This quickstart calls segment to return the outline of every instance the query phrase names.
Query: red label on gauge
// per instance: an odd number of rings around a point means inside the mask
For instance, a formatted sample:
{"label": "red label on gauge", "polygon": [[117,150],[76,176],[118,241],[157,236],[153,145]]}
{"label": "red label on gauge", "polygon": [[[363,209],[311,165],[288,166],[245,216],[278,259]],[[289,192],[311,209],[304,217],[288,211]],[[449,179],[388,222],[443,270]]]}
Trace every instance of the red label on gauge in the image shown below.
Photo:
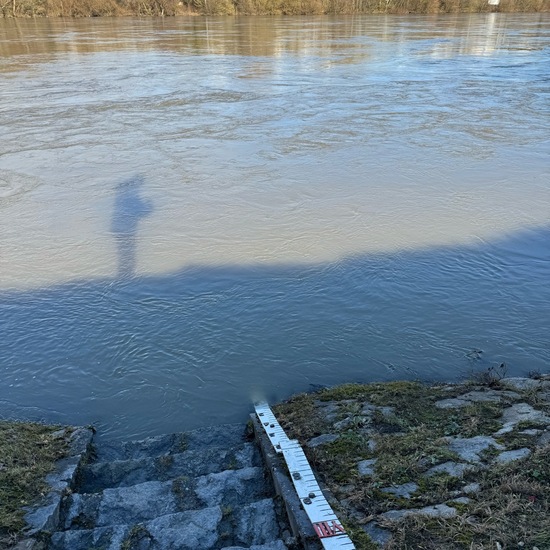
{"label": "red label on gauge", "polygon": [[313,526],[319,538],[323,538],[335,536],[346,533],[342,525],[333,520],[331,521],[326,521],[314,523]]}

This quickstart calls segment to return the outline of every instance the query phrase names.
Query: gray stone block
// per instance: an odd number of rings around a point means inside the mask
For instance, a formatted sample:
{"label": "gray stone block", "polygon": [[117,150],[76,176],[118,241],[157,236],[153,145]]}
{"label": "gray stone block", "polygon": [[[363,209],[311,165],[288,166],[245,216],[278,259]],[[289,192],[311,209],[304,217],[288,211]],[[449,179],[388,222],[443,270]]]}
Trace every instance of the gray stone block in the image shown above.
{"label": "gray stone block", "polygon": [[175,495],[172,489],[172,482],[157,482],[153,481],[142,483],[134,486],[114,489],[107,489],[103,492],[98,509],[96,524],[101,526],[132,523],[136,523],[166,514],[170,514],[179,511]]}
{"label": "gray stone block", "polygon": [[541,435],[537,440],[536,444],[538,445],[536,446],[542,446],[549,445],[550,443],[550,431],[546,431],[541,434]]}
{"label": "gray stone block", "polygon": [[374,471],[374,467],[378,459],[368,459],[360,461],[357,465],[359,475],[364,476],[373,476],[375,472]]}
{"label": "gray stone block", "polygon": [[481,487],[479,483],[471,483],[463,487],[462,491],[467,494],[473,494],[478,493],[481,489]]}
{"label": "gray stone block", "polygon": [[261,459],[258,451],[252,443],[246,443],[241,446],[230,449],[221,449],[216,447],[157,457],[128,460],[96,463],[82,468],[80,474],[80,492],[96,492],[104,489],[128,486],[154,480],[159,481],[166,481],[180,476],[195,477],[212,473],[216,473],[228,468],[235,469],[261,465]]}
{"label": "gray stone block", "polygon": [[113,550],[120,550],[125,539],[130,530],[129,526],[124,525],[122,526],[105,527],[91,530],[82,530],[58,532],[52,535],[50,546],[50,550],[88,550],[92,549]]}
{"label": "gray stone block", "polygon": [[340,436],[337,434],[324,434],[313,438],[306,442],[307,447],[316,447],[320,445],[330,443],[337,440]]}
{"label": "gray stone block", "polygon": [[317,447],[320,445],[324,445],[327,443],[331,443],[336,440],[341,436],[338,434],[324,434],[313,438],[306,442],[307,447]]}
{"label": "gray stone block", "polygon": [[388,543],[391,538],[391,531],[382,528],[374,521],[372,521],[362,526],[362,528],[368,535],[372,541],[374,543],[381,547],[383,547]]}
{"label": "gray stone block", "polygon": [[435,402],[435,407],[442,409],[454,409],[464,407],[471,403],[463,399],[457,398],[448,398]]}
{"label": "gray stone block", "polygon": [[527,421],[537,423],[544,425],[550,425],[550,416],[546,415],[543,411],[537,410],[527,403],[517,403],[508,408],[503,411],[502,420],[504,427],[511,426],[523,421]]}
{"label": "gray stone block", "polygon": [[496,457],[495,462],[502,464],[507,464],[514,461],[526,458],[531,454],[531,450],[527,448],[523,448],[515,450],[507,451],[501,453]]}
{"label": "gray stone block", "polygon": [[263,475],[262,469],[257,467],[252,467],[234,471],[230,470],[205,476],[198,478],[195,491],[196,495],[204,506],[224,505],[239,506],[243,503],[247,503],[269,495],[270,487]]}
{"label": "gray stone block", "polygon": [[519,391],[523,391],[537,389],[545,389],[550,388],[550,381],[542,380],[538,380],[529,378],[519,377],[508,377],[500,380],[501,385]]}
{"label": "gray stone block", "polygon": [[542,432],[542,430],[538,429],[527,429],[519,432],[520,433],[525,435],[532,436],[532,437],[540,435]]}
{"label": "gray stone block", "polygon": [[260,545],[255,545],[248,547],[237,546],[225,547],[221,550],[287,550],[287,546],[283,542],[282,540],[276,540],[278,541],[273,541],[266,544]]}
{"label": "gray stone block", "polygon": [[213,507],[162,516],[144,523],[144,527],[151,536],[153,541],[152,548],[160,550],[178,549],[185,550],[209,550],[216,547],[218,543],[218,526],[222,518],[222,510],[218,507]]}
{"label": "gray stone block", "polygon": [[201,450],[211,447],[235,447],[245,442],[245,426],[241,424],[227,424],[193,430],[183,433],[178,433],[155,436],[141,440],[122,443],[108,443],[98,446],[96,450],[98,461],[125,460],[156,457],[166,455],[179,454],[187,450]]}
{"label": "gray stone block", "polygon": [[93,431],[88,428],[77,428],[73,430],[62,429],[58,431],[58,437],[67,438],[70,456],[56,462],[53,472],[46,476],[46,481],[51,489],[45,497],[36,505],[24,508],[26,512],[25,519],[27,526],[27,534],[31,536],[41,531],[54,531],[60,520],[63,495],[74,486],[77,468],[83,458],[88,453],[93,436]]}
{"label": "gray stone block", "polygon": [[448,501],[452,504],[469,504],[471,501],[472,500],[468,497],[457,497],[459,498],[455,498],[450,501]]}
{"label": "gray stone block", "polygon": [[381,491],[385,493],[391,494],[395,496],[407,499],[410,499],[413,493],[415,493],[418,489],[418,485],[414,483],[406,483],[398,486],[382,488]]}
{"label": "gray stone block", "polygon": [[452,398],[444,399],[436,402],[435,406],[441,409],[447,409],[460,408],[478,402],[500,402],[506,399],[516,399],[520,397],[518,393],[510,391],[489,389],[484,391],[478,390],[471,391],[465,394]]}
{"label": "gray stone block", "polygon": [[64,529],[79,528],[85,528],[92,529],[96,524],[98,507],[101,499],[101,495],[83,495],[78,493],[74,493],[65,499],[63,505],[64,512],[62,525]]}
{"label": "gray stone block", "polygon": [[245,507],[239,508],[233,511],[233,518],[235,525],[234,539],[240,544],[248,546],[265,544],[279,538],[280,532],[273,501],[272,499],[264,499],[253,503]]}
{"label": "gray stone block", "polygon": [[448,446],[450,450],[454,452],[463,460],[470,462],[477,463],[481,461],[480,453],[492,447],[502,451],[506,448],[499,444],[490,436],[476,436],[471,438],[451,438]]}
{"label": "gray stone block", "polygon": [[424,475],[429,476],[436,475],[442,473],[448,474],[450,476],[458,478],[462,478],[466,472],[472,470],[473,466],[466,464],[449,461],[444,463],[437,465],[428,470]]}
{"label": "gray stone block", "polygon": [[381,514],[381,517],[391,520],[397,520],[407,516],[419,515],[437,518],[450,518],[456,516],[457,512],[455,508],[450,507],[445,504],[437,504],[439,505],[429,506],[419,509],[392,510]]}

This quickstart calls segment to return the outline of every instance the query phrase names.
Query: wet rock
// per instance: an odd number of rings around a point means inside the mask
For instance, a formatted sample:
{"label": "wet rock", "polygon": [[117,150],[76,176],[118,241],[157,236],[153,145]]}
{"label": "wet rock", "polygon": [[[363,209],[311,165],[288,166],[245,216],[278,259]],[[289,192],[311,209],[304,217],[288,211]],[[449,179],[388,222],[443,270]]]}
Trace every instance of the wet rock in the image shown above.
{"label": "wet rock", "polygon": [[449,445],[449,449],[459,455],[460,459],[470,462],[477,463],[481,461],[480,453],[492,447],[503,451],[505,447],[499,444],[490,436],[476,436],[471,438],[455,438],[450,440]]}
{"label": "wet rock", "polygon": [[336,441],[340,436],[337,434],[324,434],[311,439],[305,444],[309,447],[313,448],[318,446]]}
{"label": "wet rock", "polygon": [[373,476],[374,474],[374,466],[377,460],[378,459],[367,459],[369,460],[364,460],[359,462],[357,466],[358,468],[359,475],[364,476]]}
{"label": "wet rock", "polygon": [[499,454],[496,458],[496,462],[502,464],[507,464],[513,461],[523,459],[529,456],[531,453],[530,449],[526,448],[522,448],[516,450],[506,451]]}
{"label": "wet rock", "polygon": [[407,483],[394,487],[390,487],[382,488],[381,491],[385,493],[391,494],[395,496],[403,498],[410,499],[412,494],[418,490],[418,485],[414,483]]}
{"label": "wet rock", "polygon": [[389,530],[381,528],[374,520],[362,526],[363,530],[367,533],[372,541],[380,547],[384,547],[388,543],[391,538],[391,533]]}
{"label": "wet rock", "polygon": [[478,493],[481,489],[481,487],[479,483],[471,483],[463,487],[462,491],[467,494],[473,494]]}
{"label": "wet rock", "polygon": [[452,477],[458,478],[462,478],[466,472],[472,470],[473,466],[466,464],[449,461],[433,467],[427,471],[424,475],[427,476],[431,476],[443,473],[447,474]]}

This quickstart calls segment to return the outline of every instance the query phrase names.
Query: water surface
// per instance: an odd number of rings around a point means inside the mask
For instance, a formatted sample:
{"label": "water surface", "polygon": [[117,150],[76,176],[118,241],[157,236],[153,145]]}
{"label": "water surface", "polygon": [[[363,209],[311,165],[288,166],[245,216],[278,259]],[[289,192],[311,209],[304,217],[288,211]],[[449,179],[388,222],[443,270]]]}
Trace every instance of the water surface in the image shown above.
{"label": "water surface", "polygon": [[[0,21],[0,328],[1,414],[75,423],[96,423],[106,436],[142,436],[218,422],[244,420],[255,394],[276,400],[318,384],[404,378],[453,379],[504,361],[515,375],[547,369],[550,361],[550,115],[550,16],[489,14],[427,17],[200,18]],[[467,357],[472,349],[484,350],[479,362]]]}

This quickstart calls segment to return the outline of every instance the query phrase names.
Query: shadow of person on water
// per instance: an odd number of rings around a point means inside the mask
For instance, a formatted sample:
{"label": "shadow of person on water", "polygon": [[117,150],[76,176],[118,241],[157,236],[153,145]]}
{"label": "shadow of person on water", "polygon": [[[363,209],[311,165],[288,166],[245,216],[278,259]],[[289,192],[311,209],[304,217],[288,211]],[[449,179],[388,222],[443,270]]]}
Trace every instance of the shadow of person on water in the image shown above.
{"label": "shadow of person on water", "polygon": [[142,198],[140,194],[144,181],[143,176],[137,175],[129,179],[125,180],[117,185],[112,218],[111,231],[114,235],[117,247],[117,254],[118,262],[117,277],[127,279],[135,276],[136,262],[137,228],[141,219],[151,214],[153,210],[151,202]]}

